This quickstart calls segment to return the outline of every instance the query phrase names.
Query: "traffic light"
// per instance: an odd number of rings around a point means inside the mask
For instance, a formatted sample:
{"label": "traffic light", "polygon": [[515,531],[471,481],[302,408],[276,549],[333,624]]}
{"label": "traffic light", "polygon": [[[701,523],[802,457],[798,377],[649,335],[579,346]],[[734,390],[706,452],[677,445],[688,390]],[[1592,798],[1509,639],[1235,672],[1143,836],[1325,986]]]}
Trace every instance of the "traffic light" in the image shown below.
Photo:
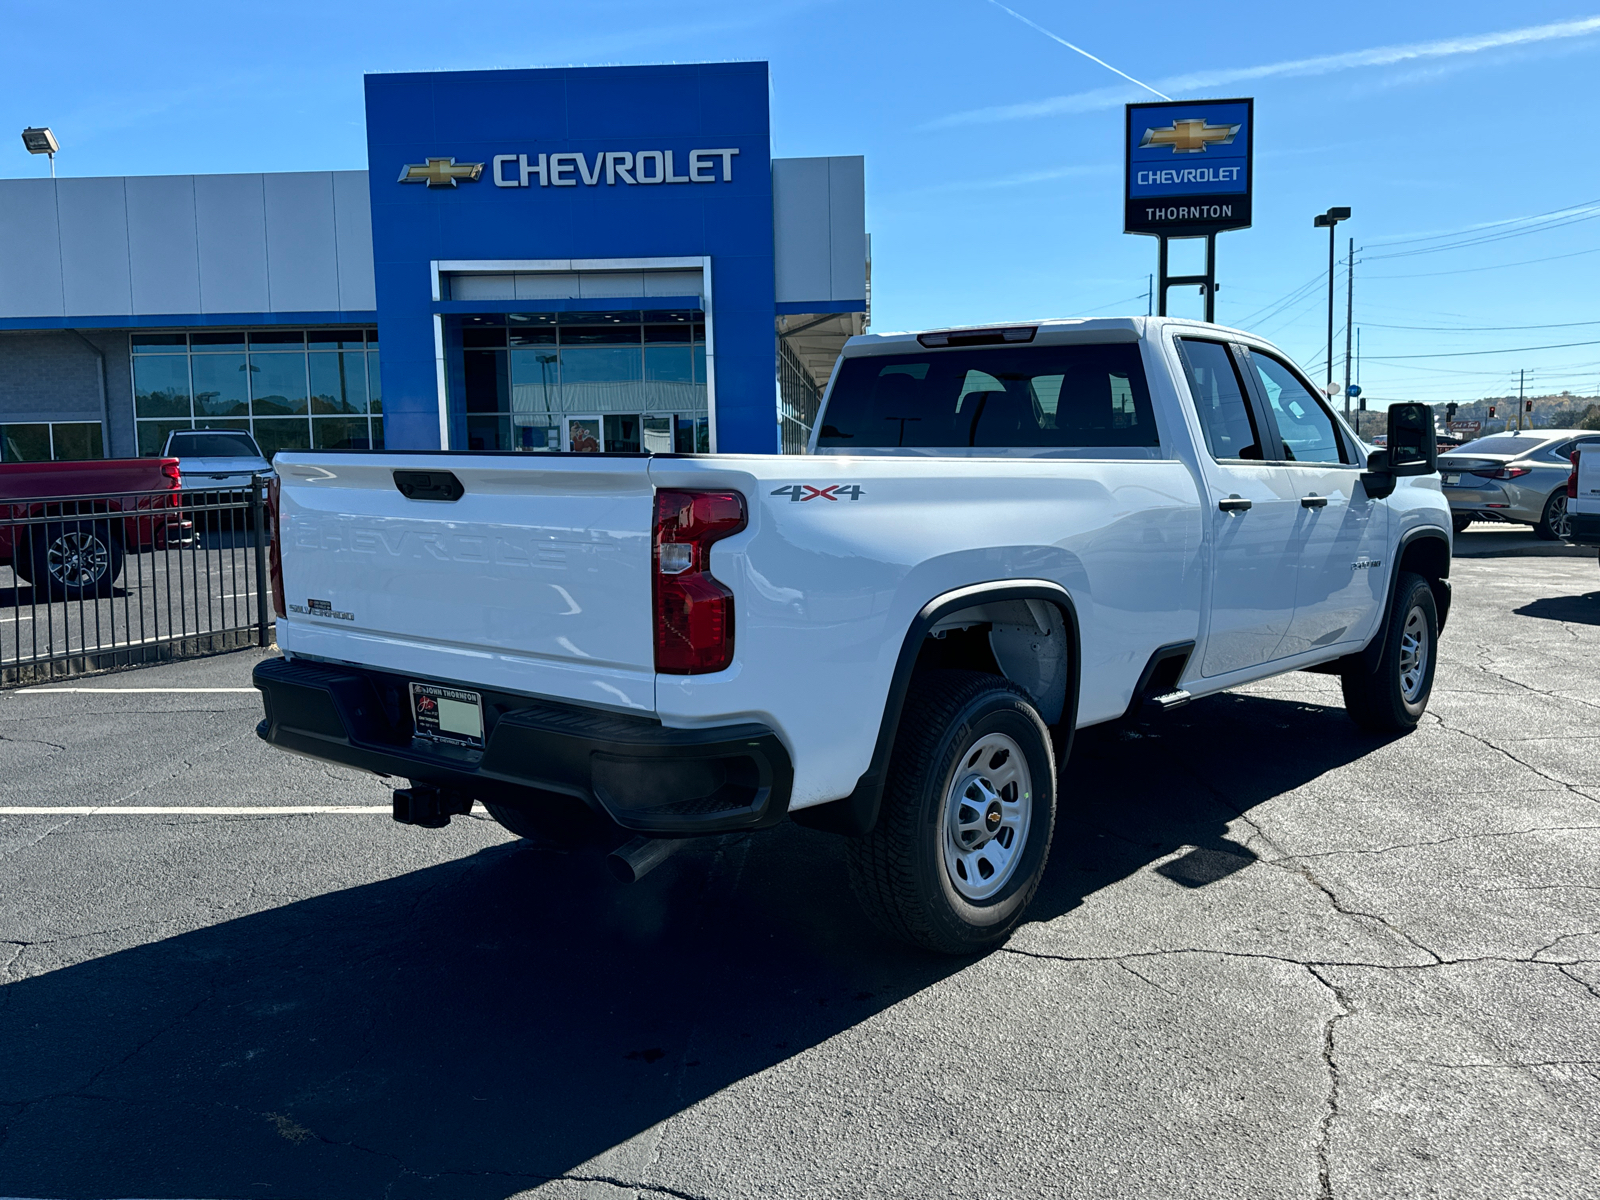
{"label": "traffic light", "polygon": [[1496,406],[1491,404],[1488,408],[1488,419],[1494,419],[1496,414]]}
{"label": "traffic light", "polygon": [[1524,401],[1524,412],[1531,414],[1533,411],[1533,401],[1530,399]]}
{"label": "traffic light", "polygon": [[1454,420],[1458,407],[1457,402],[1451,402],[1446,404],[1446,417],[1447,421]]}

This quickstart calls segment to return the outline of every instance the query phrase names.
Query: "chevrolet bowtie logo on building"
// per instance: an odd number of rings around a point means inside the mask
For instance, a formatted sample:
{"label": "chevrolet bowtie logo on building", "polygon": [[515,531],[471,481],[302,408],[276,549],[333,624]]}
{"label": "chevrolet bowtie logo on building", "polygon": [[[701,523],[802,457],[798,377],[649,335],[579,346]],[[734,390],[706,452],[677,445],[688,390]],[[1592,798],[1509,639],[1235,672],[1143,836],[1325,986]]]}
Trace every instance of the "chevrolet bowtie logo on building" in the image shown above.
{"label": "chevrolet bowtie logo on building", "polygon": [[424,163],[407,165],[401,171],[398,183],[425,183],[429,188],[440,187],[456,188],[458,181],[474,182],[480,179],[484,168],[484,163],[457,163],[454,157],[430,157]]}
{"label": "chevrolet bowtie logo on building", "polygon": [[1211,125],[1201,118],[1176,119],[1171,126],[1164,128],[1147,128],[1140,143],[1140,149],[1170,147],[1174,153],[1202,153],[1211,145],[1230,145],[1241,128],[1240,124],[1224,125]]}

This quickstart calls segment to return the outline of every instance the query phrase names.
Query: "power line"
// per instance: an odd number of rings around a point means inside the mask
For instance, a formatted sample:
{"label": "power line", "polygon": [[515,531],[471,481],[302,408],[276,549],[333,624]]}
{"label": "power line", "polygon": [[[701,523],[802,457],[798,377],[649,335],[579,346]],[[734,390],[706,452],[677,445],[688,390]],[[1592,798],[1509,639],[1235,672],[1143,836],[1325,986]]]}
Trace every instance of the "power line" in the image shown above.
{"label": "power line", "polygon": [[1593,321],[1528,325],[1492,326],[1424,326],[1392,325],[1361,321],[1357,323],[1360,327],[1393,330],[1437,332],[1476,332],[1509,331],[1564,328],[1584,326],[1600,325],[1600,321]]}
{"label": "power line", "polygon": [[1371,254],[1374,260],[1430,254],[1488,243],[1501,241],[1593,220],[1600,216],[1600,212],[1589,210],[1555,220],[1547,221],[1538,225],[1465,239],[1441,245],[1394,252],[1389,254]]}
{"label": "power line", "polygon": [[1459,351],[1426,354],[1391,356],[1363,356],[1369,361],[1396,361],[1404,359],[1433,358],[1449,358],[1506,353],[1514,353],[1594,345],[1600,345],[1600,340],[1489,350]]}
{"label": "power line", "polygon": [[1600,204],[1600,197],[1592,200],[1540,213],[1505,219],[1438,234],[1415,237],[1380,238],[1368,240],[1368,244],[1374,246],[1405,245],[1456,237],[1503,226],[1586,211]]}
{"label": "power line", "polygon": [[1590,249],[1541,258],[1517,261],[1475,268],[1468,268],[1437,272],[1381,276],[1368,275],[1366,279],[1405,279],[1434,277],[1494,270],[1523,265],[1528,265],[1600,252],[1600,246]]}

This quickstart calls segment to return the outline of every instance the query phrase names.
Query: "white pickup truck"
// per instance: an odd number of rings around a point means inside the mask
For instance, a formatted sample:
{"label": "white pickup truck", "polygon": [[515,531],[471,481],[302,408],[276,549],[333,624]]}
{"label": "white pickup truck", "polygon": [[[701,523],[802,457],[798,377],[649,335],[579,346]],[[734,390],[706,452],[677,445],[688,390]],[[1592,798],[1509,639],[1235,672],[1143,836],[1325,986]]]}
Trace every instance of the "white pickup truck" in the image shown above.
{"label": "white pickup truck", "polygon": [[1568,542],[1575,545],[1600,546],[1600,442],[1579,443],[1571,452],[1571,469],[1567,485]]}
{"label": "white pickup truck", "polygon": [[[1390,409],[1388,450],[1368,452],[1280,351],[1243,331],[1173,319],[1125,318],[856,337],[844,348],[805,456],[280,452],[272,560],[281,657],[258,665],[263,739],[289,750],[411,781],[396,792],[396,819],[435,826],[479,800],[510,832],[535,838],[559,832],[577,807],[616,831],[662,840],[767,827],[788,817],[844,836],[861,903],[891,933],[936,950],[965,953],[999,941],[1016,925],[1040,881],[1052,837],[1057,786],[1076,729],[1160,709],[1285,671],[1311,669],[1340,674],[1348,712],[1367,729],[1405,732],[1427,705],[1450,595],[1451,519],[1436,472],[1432,414],[1421,404]],[[641,869],[673,843],[649,840],[627,851]]]}

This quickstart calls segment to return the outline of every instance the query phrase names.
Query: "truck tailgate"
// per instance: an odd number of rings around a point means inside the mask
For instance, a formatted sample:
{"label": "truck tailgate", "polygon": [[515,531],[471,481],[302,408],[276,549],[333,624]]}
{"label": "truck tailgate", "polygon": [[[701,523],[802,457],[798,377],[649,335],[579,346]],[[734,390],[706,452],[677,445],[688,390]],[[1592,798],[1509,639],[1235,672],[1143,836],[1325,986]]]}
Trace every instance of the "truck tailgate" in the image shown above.
{"label": "truck tailgate", "polygon": [[[651,568],[652,492],[646,458],[282,453],[277,458],[287,618],[279,621],[278,643],[287,652],[362,663],[428,678],[552,696],[634,710],[654,710]],[[456,500],[408,498],[397,487],[396,472],[451,473],[462,487]]]}

